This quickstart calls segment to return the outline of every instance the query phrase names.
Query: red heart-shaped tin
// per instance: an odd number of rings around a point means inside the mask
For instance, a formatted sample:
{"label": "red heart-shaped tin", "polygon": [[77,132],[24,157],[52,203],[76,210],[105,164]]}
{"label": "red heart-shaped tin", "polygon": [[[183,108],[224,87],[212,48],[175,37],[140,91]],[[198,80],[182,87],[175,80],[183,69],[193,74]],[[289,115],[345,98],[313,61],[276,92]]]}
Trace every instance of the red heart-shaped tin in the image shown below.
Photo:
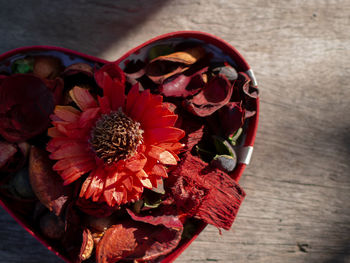
{"label": "red heart-shaped tin", "polygon": [[[115,62],[123,69],[124,69],[128,61],[138,59],[144,59],[145,55],[152,47],[160,44],[179,43],[185,41],[195,42],[201,44],[213,53],[215,57],[228,61],[238,72],[243,72],[250,77],[250,86],[256,88],[257,84],[253,73],[248,64],[235,48],[223,40],[215,36],[205,33],[193,31],[180,31],[162,35],[152,39],[134,48],[127,52]],[[58,47],[46,46],[32,46],[30,47],[24,47],[13,50],[0,55],[0,72],[5,71],[10,67],[12,61],[23,57],[27,55],[47,55],[56,56],[60,58],[66,67],[74,63],[81,62],[87,63],[93,66],[94,64],[102,65],[110,62],[102,59],[67,49]],[[238,163],[231,176],[238,182],[246,166],[249,162],[251,157],[258,124],[259,108],[259,100],[258,97],[255,101],[256,114],[250,118],[246,127],[244,136],[244,142],[238,154]],[[67,262],[70,262],[68,258],[56,249],[43,237],[23,218],[16,213],[12,206],[0,197],[0,205],[24,228],[50,250]],[[172,262],[194,241],[201,231],[205,228],[206,224],[202,223],[198,228],[193,237],[185,242],[181,242],[179,246],[170,254],[165,257],[161,262]]]}

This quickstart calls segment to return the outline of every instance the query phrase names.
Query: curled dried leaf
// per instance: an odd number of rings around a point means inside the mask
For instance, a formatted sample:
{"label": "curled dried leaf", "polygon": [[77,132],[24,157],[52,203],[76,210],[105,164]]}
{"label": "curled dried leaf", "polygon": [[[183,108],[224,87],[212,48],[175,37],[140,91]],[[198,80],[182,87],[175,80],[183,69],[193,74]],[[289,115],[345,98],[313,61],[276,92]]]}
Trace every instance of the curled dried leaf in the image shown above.
{"label": "curled dried leaf", "polygon": [[42,204],[44,204],[49,210],[54,212],[57,216],[60,214],[64,206],[71,195],[73,190],[71,186],[63,186],[63,181],[59,175],[51,169],[53,164],[49,158],[47,152],[34,146],[33,145],[30,152],[29,163],[29,172],[30,182],[32,186],[33,190],[35,194]]}
{"label": "curled dried leaf", "polygon": [[29,149],[29,144],[25,142],[17,143],[12,143],[4,141],[0,141],[0,172],[10,173],[15,172],[22,168],[25,163],[27,160]]}
{"label": "curled dried leaf", "polygon": [[176,52],[163,56],[159,56],[154,59],[147,65],[146,69],[146,73],[148,77],[158,84],[162,83],[166,79],[170,77],[185,71],[191,65],[192,65],[205,56],[206,52],[203,47],[199,46],[189,48],[182,51]]}

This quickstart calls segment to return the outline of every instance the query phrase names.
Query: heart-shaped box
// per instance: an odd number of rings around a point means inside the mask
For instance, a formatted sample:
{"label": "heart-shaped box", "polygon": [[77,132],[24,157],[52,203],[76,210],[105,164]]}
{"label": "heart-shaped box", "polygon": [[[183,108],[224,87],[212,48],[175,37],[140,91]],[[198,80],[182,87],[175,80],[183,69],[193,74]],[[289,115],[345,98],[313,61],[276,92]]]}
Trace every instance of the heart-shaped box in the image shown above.
{"label": "heart-shaped box", "polygon": [[[123,69],[124,69],[128,61],[135,59],[143,59],[149,50],[153,47],[160,44],[178,43],[185,41],[197,42],[213,53],[215,57],[228,61],[238,72],[244,72],[250,79],[250,86],[257,89],[257,83],[253,72],[248,64],[235,48],[223,40],[211,34],[195,31],[177,31],[179,32],[168,33],[154,38],[130,50],[115,62]],[[24,47],[12,50],[0,55],[0,72],[8,70],[12,62],[28,55],[49,55],[59,57],[65,66],[80,62],[87,63],[91,65],[103,65],[110,62],[102,59],[63,48],[50,46],[31,46],[29,47]],[[259,98],[256,98],[254,106],[256,110],[256,114],[248,120],[248,124],[245,129],[243,142],[238,153],[238,163],[235,169],[230,175],[237,183],[241,177],[245,168],[249,163],[253,151],[253,147],[257,130],[259,111]],[[5,200],[2,200],[0,195],[0,205],[25,229],[48,249],[67,262],[71,262],[68,258],[60,252],[55,249],[41,234],[34,230],[32,226],[11,207]],[[181,242],[179,246],[170,254],[163,258],[161,262],[173,262],[197,237],[207,224],[201,223],[193,237],[185,242]]]}

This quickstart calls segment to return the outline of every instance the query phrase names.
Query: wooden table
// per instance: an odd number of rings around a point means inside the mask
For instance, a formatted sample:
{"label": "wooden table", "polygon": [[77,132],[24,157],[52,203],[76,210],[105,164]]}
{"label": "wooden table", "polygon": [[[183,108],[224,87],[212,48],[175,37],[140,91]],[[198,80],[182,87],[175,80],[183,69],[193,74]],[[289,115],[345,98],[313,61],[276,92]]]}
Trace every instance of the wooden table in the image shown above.
{"label": "wooden table", "polygon": [[[162,33],[179,30],[198,30],[212,33],[226,40],[238,49],[254,69],[261,91],[261,110],[260,121],[253,158],[241,181],[247,195],[232,229],[220,235],[215,227],[208,227],[176,262],[330,262],[350,262],[350,3],[346,0],[297,0],[291,1],[269,0],[238,1],[222,0],[193,1],[181,0],[65,1],[14,1],[0,0],[0,53],[21,46],[45,44],[65,47],[111,60],[115,59],[132,47]],[[62,262],[24,231],[1,208],[0,215],[0,262]]]}

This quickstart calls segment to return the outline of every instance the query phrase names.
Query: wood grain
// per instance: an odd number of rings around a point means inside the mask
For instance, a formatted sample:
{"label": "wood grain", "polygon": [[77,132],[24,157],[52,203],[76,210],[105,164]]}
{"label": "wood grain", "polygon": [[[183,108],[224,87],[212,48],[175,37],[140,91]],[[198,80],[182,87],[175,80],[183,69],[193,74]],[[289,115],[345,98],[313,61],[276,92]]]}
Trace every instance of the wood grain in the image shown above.
{"label": "wood grain", "polygon": [[[345,0],[293,0],[289,1],[267,0],[238,1],[220,0],[194,0],[86,1],[10,1],[0,0],[0,53],[16,47],[37,44],[55,45],[77,50],[110,60],[114,60],[134,46],[162,33],[179,30],[199,30],[215,34],[235,46],[247,60],[255,71],[261,90],[261,111],[259,129],[252,161],[240,182],[248,194],[232,229],[220,235],[214,227],[207,227],[195,242],[175,262],[298,262],[317,263],[350,262],[350,46],[350,2]],[[37,242],[1,210],[0,215],[0,262],[62,262]]]}

